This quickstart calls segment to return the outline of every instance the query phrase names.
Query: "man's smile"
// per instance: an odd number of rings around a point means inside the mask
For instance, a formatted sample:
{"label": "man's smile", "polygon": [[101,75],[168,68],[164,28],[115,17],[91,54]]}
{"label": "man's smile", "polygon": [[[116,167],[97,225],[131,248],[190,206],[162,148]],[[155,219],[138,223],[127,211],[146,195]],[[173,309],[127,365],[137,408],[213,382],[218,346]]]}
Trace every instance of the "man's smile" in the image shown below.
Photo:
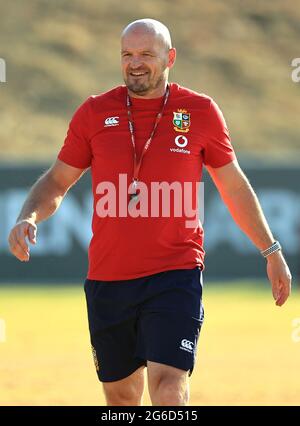
{"label": "man's smile", "polygon": [[142,77],[148,74],[148,72],[134,71],[133,71],[129,73],[130,76],[137,77]]}

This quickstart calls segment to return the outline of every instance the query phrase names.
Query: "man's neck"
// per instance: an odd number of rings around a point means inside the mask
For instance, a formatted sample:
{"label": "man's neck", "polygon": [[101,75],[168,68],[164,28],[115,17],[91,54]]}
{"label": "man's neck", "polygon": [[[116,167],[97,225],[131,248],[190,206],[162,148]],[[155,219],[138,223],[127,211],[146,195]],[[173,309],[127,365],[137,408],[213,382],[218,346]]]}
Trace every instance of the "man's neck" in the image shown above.
{"label": "man's neck", "polygon": [[133,92],[128,89],[129,96],[133,98],[142,99],[152,99],[164,97],[168,83],[168,82],[166,79],[161,87],[157,88],[150,92],[143,95],[139,95]]}

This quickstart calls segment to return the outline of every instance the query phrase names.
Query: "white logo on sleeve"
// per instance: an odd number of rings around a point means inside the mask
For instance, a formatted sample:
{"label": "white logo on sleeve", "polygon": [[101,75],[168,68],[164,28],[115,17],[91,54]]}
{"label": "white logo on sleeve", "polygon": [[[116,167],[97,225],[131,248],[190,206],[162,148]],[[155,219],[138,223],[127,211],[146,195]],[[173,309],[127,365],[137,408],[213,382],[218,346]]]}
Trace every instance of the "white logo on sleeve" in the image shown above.
{"label": "white logo on sleeve", "polygon": [[113,116],[115,117],[109,117],[105,119],[105,125],[104,127],[116,126],[119,125],[119,117],[117,116]]}
{"label": "white logo on sleeve", "polygon": [[194,349],[194,343],[186,339],[183,339],[181,342],[181,344],[180,349],[184,350],[188,352],[193,353]]}

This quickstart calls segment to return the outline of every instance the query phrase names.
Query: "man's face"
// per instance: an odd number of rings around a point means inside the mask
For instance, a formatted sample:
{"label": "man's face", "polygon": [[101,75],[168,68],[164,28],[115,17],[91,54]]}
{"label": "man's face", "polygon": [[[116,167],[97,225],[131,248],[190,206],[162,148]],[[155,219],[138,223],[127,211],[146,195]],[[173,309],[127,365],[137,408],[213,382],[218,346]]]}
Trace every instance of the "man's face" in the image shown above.
{"label": "man's face", "polygon": [[153,34],[140,31],[131,31],[123,36],[121,46],[121,58],[122,72],[125,83],[129,90],[135,94],[141,96],[149,95],[163,88],[168,75],[169,51],[163,42],[161,38],[157,37]]}

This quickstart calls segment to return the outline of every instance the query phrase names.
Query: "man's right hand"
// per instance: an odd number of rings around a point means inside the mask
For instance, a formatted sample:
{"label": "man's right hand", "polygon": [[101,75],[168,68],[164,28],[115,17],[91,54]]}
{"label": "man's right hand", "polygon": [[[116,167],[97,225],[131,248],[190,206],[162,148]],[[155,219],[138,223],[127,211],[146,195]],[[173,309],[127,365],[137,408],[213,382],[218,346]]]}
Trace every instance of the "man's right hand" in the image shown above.
{"label": "man's right hand", "polygon": [[36,244],[36,239],[37,227],[33,220],[27,219],[26,220],[22,220],[16,223],[16,224],[12,229],[9,236],[8,240],[10,248],[11,253],[15,256],[21,261],[28,261],[30,256],[30,249],[26,238],[26,236],[31,244]]}
{"label": "man's right hand", "polygon": [[28,261],[30,256],[30,250],[28,242],[36,245],[36,235],[37,229],[36,222],[40,222],[49,218],[58,208],[63,198],[70,187],[76,183],[78,179],[82,176],[87,169],[80,169],[69,165],[58,159],[57,159],[48,171],[41,176],[33,186],[21,210],[19,218],[23,218],[18,221],[11,231],[8,239],[11,253],[21,261]]}

